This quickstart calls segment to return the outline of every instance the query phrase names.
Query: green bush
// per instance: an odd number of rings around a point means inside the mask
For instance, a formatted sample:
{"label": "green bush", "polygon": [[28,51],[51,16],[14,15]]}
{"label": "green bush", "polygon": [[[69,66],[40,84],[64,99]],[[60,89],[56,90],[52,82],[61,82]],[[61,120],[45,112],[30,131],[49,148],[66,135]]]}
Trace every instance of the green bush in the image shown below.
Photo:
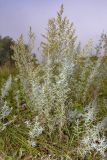
{"label": "green bush", "polygon": [[[23,36],[20,37],[12,48],[14,52],[13,58],[15,60],[17,72],[9,76],[8,68],[2,76],[3,77],[1,90],[0,105],[0,149],[4,159],[20,159],[53,160],[86,160],[97,159],[99,160],[106,159],[107,145],[107,131],[106,127],[107,119],[107,109],[106,86],[107,82],[106,77],[107,64],[106,59],[106,55],[102,56],[97,55],[93,56],[92,55],[93,46],[91,41],[88,42],[85,47],[78,50],[78,46],[76,43],[75,31],[73,26],[66,17],[63,17],[63,5],[57,15],[57,17],[49,21],[48,32],[43,36],[47,39],[41,45],[44,58],[44,62],[36,66],[32,54],[35,37],[30,28],[28,44],[27,49],[24,42]],[[103,42],[105,45],[105,39],[103,38]],[[104,44],[103,49],[106,48]],[[7,78],[6,82],[3,81]]]}

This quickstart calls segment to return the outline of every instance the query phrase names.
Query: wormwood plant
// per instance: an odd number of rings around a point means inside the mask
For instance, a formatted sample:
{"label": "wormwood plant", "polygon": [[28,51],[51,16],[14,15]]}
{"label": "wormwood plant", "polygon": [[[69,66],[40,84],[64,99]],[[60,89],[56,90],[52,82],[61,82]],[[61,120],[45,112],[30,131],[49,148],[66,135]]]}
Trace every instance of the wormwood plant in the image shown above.
{"label": "wormwood plant", "polygon": [[[42,50],[42,54],[44,58],[44,59],[48,59],[46,57],[50,56],[51,57],[51,61],[54,61],[54,63],[59,63],[63,60],[65,55],[69,55],[69,58],[72,57],[71,59],[73,60],[75,53],[75,44],[76,40],[75,31],[73,23],[70,23],[68,18],[63,16],[64,8],[62,4],[58,13],[57,11],[57,17],[55,18],[50,19],[48,23],[48,28],[47,33],[43,34],[44,41],[42,42],[41,43]],[[72,53],[72,54],[69,53],[73,52]]]}
{"label": "wormwood plant", "polygon": [[[104,56],[92,56],[93,49],[92,42],[90,42],[83,48],[77,49],[75,31],[73,26],[66,17],[63,17],[63,4],[60,10],[57,14],[56,18],[49,20],[48,29],[47,33],[44,35],[45,39],[41,45],[44,58],[44,62],[36,67],[35,66],[32,53],[35,37],[30,27],[28,44],[26,48],[23,37],[22,35],[13,47],[14,53],[13,57],[16,63],[18,74],[14,79],[14,81],[17,85],[15,87],[15,99],[16,111],[20,110],[20,105],[22,108],[21,112],[15,112],[20,120],[20,114],[22,114],[22,121],[17,122],[19,126],[19,134],[22,138],[18,139],[24,143],[23,149],[32,156],[32,159],[63,160],[91,160],[97,158],[98,160],[107,159],[106,155],[107,149],[106,124],[107,120],[106,115],[107,114],[106,107],[106,95],[102,95],[102,87],[107,83],[106,79],[102,80],[102,74],[104,74],[107,68],[106,65],[106,61]],[[1,94],[1,115],[8,116],[11,112],[11,108],[7,107],[7,103],[3,98],[7,93],[10,86],[11,76],[5,85],[5,89],[2,89]],[[103,37],[103,42],[104,44],[105,39]],[[1,123],[5,126],[4,122]]]}

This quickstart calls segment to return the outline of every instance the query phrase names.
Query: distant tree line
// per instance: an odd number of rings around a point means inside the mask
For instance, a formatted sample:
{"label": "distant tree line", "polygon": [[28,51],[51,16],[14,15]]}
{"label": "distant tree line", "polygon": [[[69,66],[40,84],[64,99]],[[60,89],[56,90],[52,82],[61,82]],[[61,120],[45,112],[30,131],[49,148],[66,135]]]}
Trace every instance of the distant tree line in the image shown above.
{"label": "distant tree line", "polygon": [[7,36],[4,37],[0,36],[0,66],[4,65],[5,64],[11,65],[15,63],[14,62],[12,58],[13,52],[12,48],[10,47],[15,44],[15,42],[11,37]]}

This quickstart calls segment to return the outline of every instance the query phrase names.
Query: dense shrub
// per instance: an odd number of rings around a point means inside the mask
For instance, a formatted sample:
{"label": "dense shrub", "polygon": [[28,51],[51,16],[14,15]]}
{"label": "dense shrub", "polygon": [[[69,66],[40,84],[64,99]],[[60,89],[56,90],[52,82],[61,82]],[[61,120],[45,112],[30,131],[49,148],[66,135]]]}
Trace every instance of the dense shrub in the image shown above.
{"label": "dense shrub", "polygon": [[[0,129],[1,138],[0,140],[1,156],[6,157],[6,156],[15,159],[26,159],[63,160],[91,160],[97,158],[98,160],[107,159],[107,131],[106,127],[107,119],[107,107],[106,88],[107,80],[106,76],[107,64],[107,60],[105,52],[106,43],[106,35],[102,41],[105,45],[102,45],[104,53],[101,57],[101,54],[91,55],[93,49],[92,42],[89,41],[84,48],[78,48],[73,24],[71,24],[66,17],[63,17],[63,5],[57,15],[57,17],[49,21],[48,31],[45,36],[45,41],[41,44],[44,62],[35,67],[35,64],[32,53],[34,44],[34,35],[30,28],[28,44],[28,47],[25,46],[23,36],[20,37],[13,47],[14,55],[13,57],[15,61],[18,74],[9,77],[1,89],[0,110]],[[98,52],[98,46],[97,48],[97,54]]]}

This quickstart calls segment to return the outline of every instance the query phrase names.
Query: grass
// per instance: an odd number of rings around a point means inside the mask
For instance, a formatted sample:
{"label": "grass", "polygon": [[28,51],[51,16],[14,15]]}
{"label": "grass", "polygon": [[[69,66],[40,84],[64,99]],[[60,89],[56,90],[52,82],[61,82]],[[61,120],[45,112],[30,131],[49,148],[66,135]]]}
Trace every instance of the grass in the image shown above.
{"label": "grass", "polygon": [[7,64],[4,64],[6,65],[0,66],[0,88],[2,84],[6,79],[7,79],[10,74],[15,75],[17,72],[15,66],[11,66]]}

